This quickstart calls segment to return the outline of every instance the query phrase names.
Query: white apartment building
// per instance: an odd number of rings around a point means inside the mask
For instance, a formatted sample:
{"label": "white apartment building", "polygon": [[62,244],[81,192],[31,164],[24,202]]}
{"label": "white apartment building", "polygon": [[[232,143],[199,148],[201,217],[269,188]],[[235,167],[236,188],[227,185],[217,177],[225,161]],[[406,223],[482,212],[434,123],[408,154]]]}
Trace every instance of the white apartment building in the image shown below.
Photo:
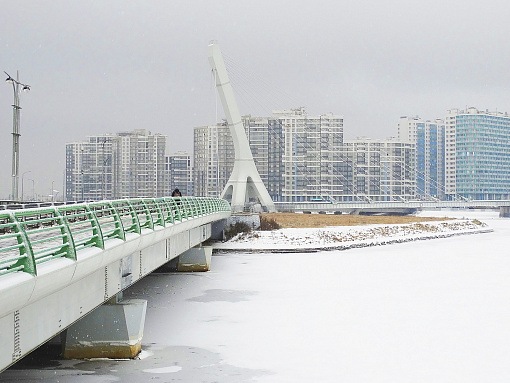
{"label": "white apartment building", "polygon": [[116,135],[117,149],[117,156],[119,160],[117,176],[116,178],[114,198],[141,197],[159,197],[165,194],[164,176],[165,162],[166,136],[158,134],[151,134],[148,130],[141,129],[130,132],[119,133]]}
{"label": "white apartment building", "polygon": [[415,167],[415,145],[410,142],[402,142],[394,138],[383,140],[377,140],[364,137],[345,141],[341,155],[345,165],[341,174],[344,182],[344,192],[340,199],[342,201],[362,201],[366,202],[404,200],[414,199],[416,192]]}
{"label": "white apartment building", "polygon": [[265,185],[267,185],[268,174],[269,170],[269,143],[271,139],[269,135],[268,125],[270,119],[266,117],[254,117],[247,115],[249,116],[243,116],[242,119],[245,129],[246,134],[255,163],[260,176]]}
{"label": "white apartment building", "polygon": [[341,197],[343,190],[343,183],[339,175],[342,165],[340,154],[343,142],[343,117],[332,113],[315,116],[308,115],[304,107],[294,109],[272,112],[276,123],[272,125],[274,134],[271,138],[271,146],[281,145],[281,163],[274,166],[282,171],[279,175],[281,184],[281,191],[279,195],[271,195],[272,190],[268,190],[273,200],[289,202],[310,201]]}
{"label": "white apartment building", "polygon": [[65,194],[67,200],[79,201],[82,200],[93,200],[93,201],[113,198],[114,170],[114,140],[112,135],[105,135],[101,136],[94,136],[88,137],[88,141],[84,142],[79,142],[66,144],[66,179],[65,183],[66,187]]}
{"label": "white apartment building", "polygon": [[66,145],[66,200],[94,200],[139,197],[158,197],[164,195],[164,180],[166,136],[158,134],[152,134],[146,130],[141,129],[128,132],[91,136],[84,142],[70,143]]}
{"label": "white apartment building", "polygon": [[193,195],[193,184],[191,160],[191,154],[184,151],[179,151],[171,155],[165,157],[165,195],[169,197],[175,188],[178,188],[183,196],[189,196]]}
{"label": "white apartment building", "polygon": [[[243,121],[250,146],[257,169],[273,201],[307,201],[340,196],[343,189],[338,174],[341,168],[340,152],[343,139],[343,117],[331,114],[326,114],[319,116],[309,116],[303,107],[282,111],[275,111],[271,117],[262,117],[244,116]],[[194,129],[194,185],[196,195],[219,196],[227,182],[233,167],[234,159],[234,148],[227,125],[223,123],[214,126],[198,127]]]}
{"label": "white apartment building", "polygon": [[234,160],[234,145],[226,122],[214,125],[198,127],[194,128],[193,180],[194,196],[215,197],[220,196],[222,191],[228,180],[233,168]]}

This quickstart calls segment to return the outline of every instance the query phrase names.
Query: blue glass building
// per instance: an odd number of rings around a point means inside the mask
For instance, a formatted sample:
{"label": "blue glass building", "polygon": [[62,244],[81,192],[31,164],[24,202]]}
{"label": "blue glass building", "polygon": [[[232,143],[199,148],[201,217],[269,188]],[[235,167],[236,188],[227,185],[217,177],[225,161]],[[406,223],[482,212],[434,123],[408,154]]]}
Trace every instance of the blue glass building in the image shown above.
{"label": "blue glass building", "polygon": [[444,195],[444,155],[445,151],[444,130],[444,124],[441,122],[428,122],[421,122],[416,124],[416,140],[417,188],[418,194],[428,197],[443,199]]}
{"label": "blue glass building", "polygon": [[398,126],[398,135],[400,140],[406,141],[415,144],[416,154],[415,164],[416,194],[417,198],[424,199],[444,199],[445,195],[445,127],[443,120],[426,121],[418,117],[409,117],[405,116],[400,119]]}
{"label": "blue glass building", "polygon": [[[469,199],[480,200],[494,200],[510,198],[510,116],[506,113],[486,111],[482,112],[474,108],[470,108],[465,111],[451,110],[447,120],[447,129],[452,139],[447,148],[448,154],[447,168],[450,168],[449,178],[455,180],[455,188],[449,187],[448,192],[450,199],[459,196]],[[452,166],[453,158],[456,164]]]}

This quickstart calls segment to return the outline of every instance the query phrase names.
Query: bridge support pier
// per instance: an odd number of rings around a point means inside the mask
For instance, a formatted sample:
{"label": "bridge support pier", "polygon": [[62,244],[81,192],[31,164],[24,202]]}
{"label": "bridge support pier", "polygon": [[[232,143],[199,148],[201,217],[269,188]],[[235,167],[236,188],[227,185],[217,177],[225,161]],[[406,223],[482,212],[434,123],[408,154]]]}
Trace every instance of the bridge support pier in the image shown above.
{"label": "bridge support pier", "polygon": [[209,271],[210,269],[212,254],[212,246],[199,246],[197,247],[191,248],[180,255],[178,259],[177,270],[180,272],[196,272]]}
{"label": "bridge support pier", "polygon": [[147,301],[140,299],[129,299],[119,302],[105,303],[68,328],[62,339],[64,358],[71,359],[102,358],[128,359],[136,357],[140,353],[147,305]]}
{"label": "bridge support pier", "polygon": [[216,240],[223,240],[224,238],[224,229],[227,224],[227,219],[224,219],[213,222],[211,226],[211,234],[210,238]]}

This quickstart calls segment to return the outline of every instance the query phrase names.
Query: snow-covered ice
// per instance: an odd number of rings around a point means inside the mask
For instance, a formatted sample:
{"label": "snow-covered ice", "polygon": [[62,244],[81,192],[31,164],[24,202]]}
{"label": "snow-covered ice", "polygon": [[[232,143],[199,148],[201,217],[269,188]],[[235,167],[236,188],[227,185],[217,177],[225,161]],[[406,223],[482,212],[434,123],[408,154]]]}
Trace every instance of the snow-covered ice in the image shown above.
{"label": "snow-covered ice", "polygon": [[496,212],[455,212],[456,216],[486,222],[493,232],[338,251],[334,250],[310,253],[228,253],[213,257],[212,271],[205,273],[181,273],[151,274],[125,292],[125,298],[148,298],[148,305],[143,346],[150,356],[136,361],[109,361],[61,362],[61,366],[26,370],[10,370],[0,375],[0,381],[25,381],[69,382],[78,377],[83,382],[117,381],[136,382],[149,380],[195,382],[353,382],[414,382],[507,383],[510,377],[510,260],[508,249],[510,241],[510,219],[499,219]]}

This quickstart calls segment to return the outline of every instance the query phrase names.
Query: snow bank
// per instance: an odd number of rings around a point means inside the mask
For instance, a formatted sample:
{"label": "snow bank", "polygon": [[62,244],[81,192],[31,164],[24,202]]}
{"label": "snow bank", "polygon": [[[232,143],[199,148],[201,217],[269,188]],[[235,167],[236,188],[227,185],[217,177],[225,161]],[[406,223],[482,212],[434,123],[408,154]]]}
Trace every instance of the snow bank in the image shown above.
{"label": "snow bank", "polygon": [[329,250],[343,250],[354,248],[405,242],[449,237],[459,235],[485,233],[494,231],[487,224],[476,219],[458,219],[446,221],[433,221],[408,224],[349,226],[318,228],[302,228],[282,229],[271,231],[255,231],[248,233],[241,233],[228,241],[214,245],[215,252],[235,252],[239,251],[266,252],[305,252]]}

